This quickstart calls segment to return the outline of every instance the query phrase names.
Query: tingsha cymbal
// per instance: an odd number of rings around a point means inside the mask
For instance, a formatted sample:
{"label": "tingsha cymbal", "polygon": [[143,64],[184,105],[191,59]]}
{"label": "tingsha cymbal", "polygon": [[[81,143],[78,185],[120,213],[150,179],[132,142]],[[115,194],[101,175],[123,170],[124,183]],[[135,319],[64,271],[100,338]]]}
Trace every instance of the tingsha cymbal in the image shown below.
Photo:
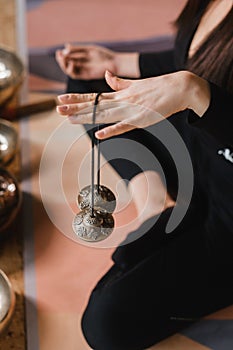
{"label": "tingsha cymbal", "polygon": [[104,213],[94,209],[95,210],[84,210],[77,214],[74,218],[72,226],[75,233],[80,239],[90,242],[96,242],[101,241],[105,239],[113,232],[114,226],[114,220],[112,214],[106,212]]}
{"label": "tingsha cymbal", "polygon": [[[110,189],[105,186],[101,185],[94,185],[94,208],[99,211],[107,213],[113,213],[116,207],[116,198],[114,194]],[[79,194],[77,199],[77,203],[80,209],[83,210],[89,209],[91,208],[92,198],[92,188],[91,186],[87,186],[81,190]]]}
{"label": "tingsha cymbal", "polygon": [[[94,139],[94,132],[93,130],[92,141],[91,166],[91,185],[82,189],[77,198],[77,203],[82,212],[75,215],[72,225],[74,233],[82,240],[90,242],[97,242],[105,239],[113,232],[114,226],[114,220],[112,214],[116,206],[116,199],[114,194],[107,187],[100,185],[100,143],[97,139],[98,160],[97,158],[97,185],[94,184],[95,160],[95,155],[94,148],[95,144]],[[95,126],[96,110],[100,93],[98,93],[95,98],[93,111],[92,122],[93,126]]]}

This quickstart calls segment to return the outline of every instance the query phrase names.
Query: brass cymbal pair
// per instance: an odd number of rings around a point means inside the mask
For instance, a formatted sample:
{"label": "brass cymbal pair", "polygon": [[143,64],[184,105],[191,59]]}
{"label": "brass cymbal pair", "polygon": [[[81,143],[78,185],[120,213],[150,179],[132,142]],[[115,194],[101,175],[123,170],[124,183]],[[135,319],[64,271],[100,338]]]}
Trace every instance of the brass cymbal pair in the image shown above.
{"label": "brass cymbal pair", "polygon": [[114,227],[114,220],[112,214],[116,206],[116,200],[115,196],[111,190],[106,187],[102,185],[94,185],[94,207],[92,207],[92,191],[91,186],[87,186],[83,189],[80,192],[77,199],[77,206],[81,209],[80,213],[76,214],[73,223],[73,229],[74,231],[80,239],[90,242],[97,242],[107,238],[112,232]]}

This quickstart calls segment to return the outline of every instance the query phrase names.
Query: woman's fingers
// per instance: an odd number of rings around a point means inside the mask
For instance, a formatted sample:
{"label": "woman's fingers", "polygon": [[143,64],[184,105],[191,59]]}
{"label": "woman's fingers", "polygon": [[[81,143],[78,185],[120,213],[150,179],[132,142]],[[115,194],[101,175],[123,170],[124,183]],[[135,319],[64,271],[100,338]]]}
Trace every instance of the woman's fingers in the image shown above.
{"label": "woman's fingers", "polygon": [[[72,93],[74,94],[66,94],[60,95],[57,97],[59,102],[62,104],[79,103],[85,102],[94,101],[96,97],[96,93],[92,93],[78,94]],[[110,72],[106,71],[106,77],[108,81],[109,84],[116,88],[116,92],[118,90],[123,90],[130,86],[132,83],[132,81],[119,78],[111,74]],[[110,101],[111,100],[115,101],[117,98],[120,102],[120,99],[121,93],[113,92],[109,92],[111,93],[102,93],[99,98],[99,100],[100,104],[102,100],[106,100]]]}
{"label": "woman's fingers", "polygon": [[[109,72],[106,72],[106,80],[115,91],[110,93],[103,93],[100,95],[96,118],[96,123],[102,123],[106,124],[113,123],[117,123],[116,125],[110,126],[98,133],[97,136],[104,139],[116,135],[118,135],[135,128],[144,128],[159,122],[173,114],[192,106],[192,102],[189,96],[193,90],[193,85],[189,83],[190,86],[187,90],[186,72],[181,72],[173,73],[159,77],[151,78],[140,80],[131,80],[121,79],[113,75]],[[62,105],[57,107],[57,111],[62,115],[71,116],[71,122],[81,124],[92,123],[93,106],[96,97],[96,93],[90,94],[68,94],[58,96],[58,100]],[[187,96],[188,100],[183,97]]]}
{"label": "woman's fingers", "polygon": [[109,71],[107,70],[105,73],[105,78],[107,83],[113,90],[118,91],[123,90],[127,88],[132,84],[132,80],[123,79],[118,77],[114,75]]}
{"label": "woman's fingers", "polygon": [[87,45],[81,45],[77,46],[69,44],[66,44],[64,49],[63,50],[64,54],[71,54],[80,52],[87,53],[94,49],[96,50],[101,48],[97,46]]}
{"label": "woman's fingers", "polygon": [[70,50],[72,51],[66,49],[62,50],[57,50],[55,55],[58,63],[63,72],[73,78],[82,78],[82,73],[84,70],[85,66],[88,61],[88,55],[87,51],[83,50]]}
{"label": "woman's fingers", "polygon": [[[58,96],[58,99],[61,104],[57,106],[57,111],[60,115],[65,116],[74,116],[79,123],[89,123],[89,121],[83,120],[82,117],[89,119],[88,115],[93,113],[94,102],[96,97],[96,92],[91,94],[72,94],[62,95]],[[121,110],[122,106],[114,101],[103,100],[104,103],[98,104],[97,115],[97,119],[101,118],[100,123],[104,122],[109,118],[116,118],[116,111]]]}
{"label": "woman's fingers", "polygon": [[90,109],[93,108],[93,103],[91,102],[82,102],[84,103],[76,104],[77,103],[69,104],[65,104],[57,106],[57,112],[61,115],[66,116],[75,115],[79,113],[84,110],[89,109],[85,112],[88,113],[90,113]]}
{"label": "woman's fingers", "polygon": [[80,49],[71,51],[68,51],[65,49],[61,51],[61,55],[63,55],[63,57],[67,60],[83,61],[87,62],[88,58],[89,55],[87,50]]}
{"label": "woman's fingers", "polygon": [[72,78],[75,79],[76,77],[76,79],[81,77],[83,68],[81,64],[73,60],[68,60],[66,64],[66,74]]}
{"label": "woman's fingers", "polygon": [[[102,104],[102,106],[98,106],[95,121],[96,124],[106,124],[115,123],[124,120],[124,113],[122,113],[122,107],[117,105],[114,103],[110,107],[108,103],[105,109],[105,104]],[[67,111],[67,109],[63,111],[59,111],[59,107],[63,107],[61,106],[57,107],[60,114],[68,117],[70,122],[74,124],[92,124],[93,122],[93,104],[89,106],[89,103],[85,103],[86,107],[81,110],[79,111],[81,112],[72,113],[68,113],[72,111],[71,110]],[[74,108],[73,111],[75,110]]]}
{"label": "woman's fingers", "polygon": [[[59,95],[57,98],[60,103],[63,104],[81,103],[86,102],[94,102],[97,94],[95,93],[88,93],[82,94],[71,93],[67,94]],[[102,94],[99,99],[99,101],[100,101]]]}
{"label": "woman's fingers", "polygon": [[89,51],[89,47],[87,46],[74,46],[70,44],[65,44],[65,46],[63,50],[62,51],[64,55],[75,54],[73,53],[83,52],[87,52]]}
{"label": "woman's fingers", "polygon": [[136,128],[135,126],[128,124],[124,121],[123,121],[107,127],[100,130],[95,133],[96,138],[103,140],[104,139],[119,135],[132,130]]}
{"label": "woman's fingers", "polygon": [[[108,82],[115,86],[118,91],[109,93],[104,93],[100,95],[96,118],[96,123],[103,124],[116,123],[118,124],[105,128],[102,133],[96,135],[101,139],[107,138],[113,135],[118,135],[133,129],[137,126],[125,122],[130,118],[132,112],[132,108],[128,108],[127,98],[125,101],[125,91],[131,84],[131,80],[120,79],[107,71],[106,75]],[[92,123],[94,102],[96,98],[96,93],[90,93],[86,94],[68,94],[60,95],[57,97],[60,104],[57,108],[58,113],[63,116],[68,116],[71,123],[78,124],[87,124]]]}
{"label": "woman's fingers", "polygon": [[66,71],[66,62],[61,50],[57,50],[55,54],[56,59],[59,65],[64,72]]}
{"label": "woman's fingers", "polygon": [[[65,94],[57,96],[58,102],[61,104],[72,104],[77,103],[77,104],[85,102],[94,102],[96,98],[97,94],[98,93],[85,93],[81,94],[75,93],[67,93],[69,94]],[[102,93],[99,97],[98,101],[99,101],[98,105],[100,105],[105,102],[111,103],[116,101],[120,102],[120,96],[122,96],[118,93],[111,92],[109,93]]]}

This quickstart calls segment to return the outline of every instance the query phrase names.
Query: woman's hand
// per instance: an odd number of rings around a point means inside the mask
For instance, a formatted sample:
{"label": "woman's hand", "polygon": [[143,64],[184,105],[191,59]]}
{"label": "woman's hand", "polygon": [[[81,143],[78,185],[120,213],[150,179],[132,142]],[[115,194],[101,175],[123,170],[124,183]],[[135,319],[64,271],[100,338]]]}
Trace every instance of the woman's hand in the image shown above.
{"label": "woman's hand", "polygon": [[64,73],[74,79],[83,79],[87,80],[104,78],[105,71],[109,70],[117,75],[135,78],[140,76],[138,60],[139,53],[118,53],[100,46],[93,46],[89,45],[79,46],[74,46],[67,44],[63,50],[56,50],[56,59],[60,67]]}
{"label": "woman's hand", "polygon": [[[192,73],[184,71],[174,73],[157,77],[140,80],[129,80],[121,79],[113,75],[107,71],[105,75],[106,81],[115,92],[101,94],[99,101],[99,106],[96,118],[96,123],[116,123],[101,130],[95,133],[97,138],[102,139],[121,134],[136,128],[144,128],[154,124],[168,117],[177,112],[184,110],[188,108],[193,110],[197,115],[202,116],[209,106],[210,100],[210,91],[208,82]],[[93,103],[96,96],[95,92],[90,94],[69,94],[58,96],[58,99],[61,104],[57,109],[58,113],[65,116],[69,116],[72,123],[81,124],[92,123],[92,115]]]}

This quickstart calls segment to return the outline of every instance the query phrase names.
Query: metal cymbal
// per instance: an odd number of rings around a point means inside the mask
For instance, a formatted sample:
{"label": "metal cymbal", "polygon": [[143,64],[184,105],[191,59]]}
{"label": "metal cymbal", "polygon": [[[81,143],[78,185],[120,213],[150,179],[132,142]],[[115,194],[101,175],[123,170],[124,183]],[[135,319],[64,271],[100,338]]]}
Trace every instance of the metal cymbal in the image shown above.
{"label": "metal cymbal", "polygon": [[5,331],[9,324],[12,318],[15,307],[15,294],[13,290],[12,286],[8,278],[5,273],[1,270],[0,271],[0,335],[4,331]]}
{"label": "metal cymbal", "polygon": [[[107,213],[113,213],[116,207],[116,198],[114,194],[110,189],[105,186],[101,185],[94,185],[94,208],[99,211]],[[83,210],[89,209],[91,206],[91,198],[92,194],[91,190],[91,186],[87,186],[81,190],[79,194],[77,199],[77,203],[80,209]]]}
{"label": "metal cymbal", "polygon": [[113,232],[114,226],[114,220],[112,214],[108,213],[104,213],[94,210],[93,216],[91,210],[85,210],[87,211],[82,211],[75,216],[73,222],[72,226],[75,233],[80,239],[90,242],[96,242],[101,241],[105,239]]}

